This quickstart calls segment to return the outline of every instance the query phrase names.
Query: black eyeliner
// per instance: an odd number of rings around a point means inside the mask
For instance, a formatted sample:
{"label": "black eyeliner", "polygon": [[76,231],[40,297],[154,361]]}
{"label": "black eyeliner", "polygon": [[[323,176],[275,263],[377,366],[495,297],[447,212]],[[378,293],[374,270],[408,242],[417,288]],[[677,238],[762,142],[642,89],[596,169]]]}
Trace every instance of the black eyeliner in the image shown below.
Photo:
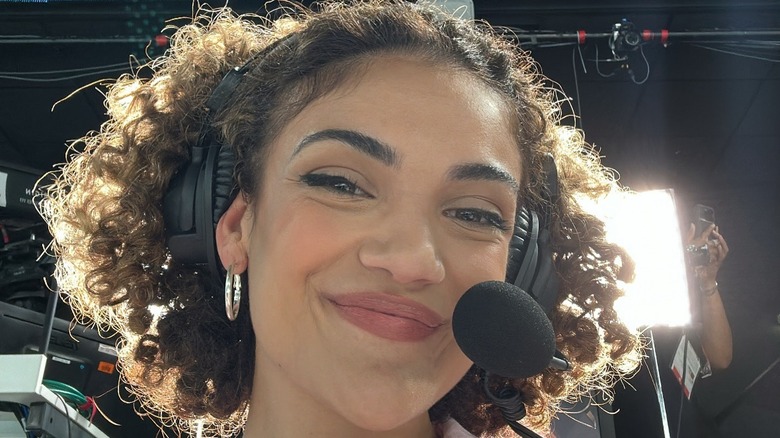
{"label": "black eyeliner", "polygon": [[496,228],[502,231],[508,231],[511,229],[508,225],[508,221],[504,219],[499,215],[495,213],[487,211],[484,211],[483,213],[489,222]]}
{"label": "black eyeliner", "polygon": [[305,184],[316,187],[326,186],[330,183],[332,183],[334,179],[333,175],[322,174],[316,173],[309,173],[300,176],[299,180]]}
{"label": "black eyeliner", "polygon": [[359,186],[357,182],[345,176],[326,173],[308,173],[299,176],[299,181],[310,187],[320,187],[337,194],[344,196],[367,197],[374,198]]}

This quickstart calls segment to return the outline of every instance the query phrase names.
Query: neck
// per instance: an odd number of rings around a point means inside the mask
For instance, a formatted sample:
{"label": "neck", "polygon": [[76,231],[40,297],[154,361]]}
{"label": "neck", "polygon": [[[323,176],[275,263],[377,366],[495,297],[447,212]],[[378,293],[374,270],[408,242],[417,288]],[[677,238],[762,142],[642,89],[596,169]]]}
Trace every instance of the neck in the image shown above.
{"label": "neck", "polygon": [[436,438],[436,432],[426,413],[388,430],[373,430],[369,427],[362,427],[349,419],[348,414],[339,412],[339,407],[330,405],[316,398],[303,388],[290,381],[278,367],[265,361],[258,355],[248,418],[244,432],[244,438],[259,438],[271,436],[278,438],[306,437],[335,438]]}

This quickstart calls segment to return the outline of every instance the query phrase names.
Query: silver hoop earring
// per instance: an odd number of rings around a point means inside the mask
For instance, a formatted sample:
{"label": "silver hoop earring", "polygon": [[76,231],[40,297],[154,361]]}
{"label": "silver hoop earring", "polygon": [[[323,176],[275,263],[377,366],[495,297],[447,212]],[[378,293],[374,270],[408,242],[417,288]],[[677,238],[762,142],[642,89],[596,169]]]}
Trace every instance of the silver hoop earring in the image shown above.
{"label": "silver hoop earring", "polygon": [[225,284],[225,305],[227,318],[231,321],[235,320],[240,310],[241,292],[241,279],[240,275],[233,275],[233,265],[231,264],[228,268]]}

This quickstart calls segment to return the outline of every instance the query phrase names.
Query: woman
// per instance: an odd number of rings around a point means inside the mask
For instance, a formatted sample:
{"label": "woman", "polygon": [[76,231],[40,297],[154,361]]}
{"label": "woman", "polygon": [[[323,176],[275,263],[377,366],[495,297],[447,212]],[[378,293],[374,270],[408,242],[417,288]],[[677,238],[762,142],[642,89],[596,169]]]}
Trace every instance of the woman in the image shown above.
{"label": "woman", "polygon": [[[174,34],[168,56],[151,64],[152,79],[122,77],[106,94],[111,118],[100,132],[82,139],[83,151],[72,156],[42,203],[59,257],[58,284],[83,316],[118,329],[126,339],[120,351],[123,374],[147,409],[189,430],[204,428],[224,437],[243,429],[244,436],[424,437],[452,436],[462,428],[475,435],[497,436],[508,431],[499,410],[482,394],[479,371],[461,351],[452,335],[451,316],[459,297],[475,283],[504,279],[516,212],[522,206],[549,210],[555,267],[562,284],[551,315],[558,349],[570,359],[571,371],[547,370],[534,377],[499,381],[522,390],[528,425],[544,431],[562,398],[605,385],[637,365],[637,338],[619,322],[612,305],[621,294],[616,282],[631,278],[631,264],[621,249],[605,241],[602,224],[578,207],[577,196],[598,197],[617,186],[576,132],[557,124],[558,110],[529,58],[485,27],[404,2],[335,3],[259,26],[226,10],[206,12]],[[170,192],[186,177],[188,157],[214,138],[232,155],[227,173],[234,182],[214,230],[219,269],[186,262],[187,251],[173,250]],[[546,153],[556,157],[560,179],[560,200],[545,201],[543,166]],[[227,318],[221,286],[227,280]],[[235,67],[236,80],[221,78]]]}

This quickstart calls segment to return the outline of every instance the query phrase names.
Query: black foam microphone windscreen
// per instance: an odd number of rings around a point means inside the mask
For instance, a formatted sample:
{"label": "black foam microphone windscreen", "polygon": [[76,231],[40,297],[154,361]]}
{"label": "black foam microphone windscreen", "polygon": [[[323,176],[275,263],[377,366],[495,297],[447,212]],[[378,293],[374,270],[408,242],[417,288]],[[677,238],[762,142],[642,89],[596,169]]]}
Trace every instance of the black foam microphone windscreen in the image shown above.
{"label": "black foam microphone windscreen", "polygon": [[470,288],[459,300],[454,310],[452,324],[455,339],[464,354],[478,366],[492,374],[510,378],[521,378],[533,376],[549,367],[555,351],[555,337],[551,322],[537,302],[523,290],[511,284],[500,281],[490,281],[480,283]]}

